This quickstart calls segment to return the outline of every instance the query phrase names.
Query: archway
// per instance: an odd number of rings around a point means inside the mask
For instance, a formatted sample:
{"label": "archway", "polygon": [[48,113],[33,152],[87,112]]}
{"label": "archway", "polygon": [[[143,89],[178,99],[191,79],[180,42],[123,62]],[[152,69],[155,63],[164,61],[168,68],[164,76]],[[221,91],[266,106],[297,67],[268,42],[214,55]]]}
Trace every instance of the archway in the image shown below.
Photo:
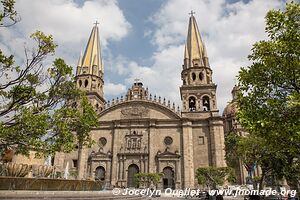
{"label": "archway", "polygon": [[134,175],[137,173],[139,173],[139,167],[135,164],[131,164],[128,168],[128,174],[127,185],[128,189],[130,187],[137,187],[137,184],[135,180]]}
{"label": "archway", "polygon": [[174,172],[172,168],[170,167],[165,167],[163,170],[164,177],[163,178],[163,187],[164,189],[168,188],[175,189],[174,174]]}
{"label": "archway", "polygon": [[204,96],[202,99],[203,112],[204,111],[209,111],[210,109],[210,100],[208,96]]}
{"label": "archway", "polygon": [[193,111],[192,112],[196,111],[196,101],[195,97],[191,96],[189,99],[189,111]]}
{"label": "archway", "polygon": [[95,180],[99,180],[104,181],[105,179],[105,171],[104,167],[100,166],[96,168],[95,173]]}

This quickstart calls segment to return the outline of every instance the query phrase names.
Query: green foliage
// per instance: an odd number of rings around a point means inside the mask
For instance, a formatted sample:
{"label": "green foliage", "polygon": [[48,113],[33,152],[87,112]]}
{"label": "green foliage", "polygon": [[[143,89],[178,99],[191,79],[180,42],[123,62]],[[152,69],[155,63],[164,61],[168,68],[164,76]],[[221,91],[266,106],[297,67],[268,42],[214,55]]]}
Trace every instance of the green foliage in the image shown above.
{"label": "green foliage", "polygon": [[225,155],[226,161],[228,166],[233,167],[239,165],[238,155],[237,152],[238,144],[240,140],[241,135],[240,137],[238,134],[234,132],[231,132],[225,136]]}
{"label": "green foliage", "polygon": [[70,171],[70,175],[69,173],[70,177],[71,177],[75,179],[77,178],[78,174],[78,172],[76,171]]}
{"label": "green foliage", "polygon": [[89,147],[93,144],[93,140],[91,139],[90,134],[89,134],[92,129],[98,126],[98,118],[96,113],[93,107],[86,96],[83,96],[81,99],[79,111],[77,114],[76,120],[73,126],[74,127],[74,131],[76,131],[77,139],[79,146],[89,146]]}
{"label": "green foliage", "polygon": [[63,172],[57,171],[56,170],[55,178],[63,178]]}
{"label": "green foliage", "polygon": [[279,178],[284,176],[290,179],[298,179],[300,172],[299,167],[300,163],[300,94],[300,7],[298,3],[289,3],[284,10],[272,10],[267,13],[266,18],[266,32],[269,39],[255,43],[252,49],[252,54],[248,57],[253,64],[246,68],[242,68],[239,73],[239,84],[241,92],[238,99],[239,108],[238,117],[240,123],[251,135],[241,141],[241,148],[240,153],[244,152],[243,157],[250,162],[255,160],[261,167],[263,172],[261,179],[261,183],[266,175],[271,175]]}
{"label": "green foliage", "polygon": [[[14,8],[15,4],[15,0],[2,0],[1,2],[3,11],[2,9],[0,12],[0,27],[10,26],[14,24],[19,21],[17,14],[17,13]],[[9,21],[11,22],[6,22]]]}
{"label": "green foliage", "polygon": [[163,175],[163,173],[138,173],[134,175],[135,180],[138,186],[139,185],[143,185],[149,188],[152,185],[150,184],[157,185],[161,179]]}
{"label": "green foliage", "polygon": [[198,181],[199,185],[206,185],[208,188],[212,188],[216,189],[217,185],[223,185],[225,181],[226,180],[230,182],[234,183],[236,180],[233,169],[228,167],[205,167],[203,168],[198,168],[196,172],[196,178]]}
{"label": "green foliage", "polygon": [[[48,35],[48,36],[44,34],[44,33],[40,31],[36,31],[35,33],[31,34],[31,38],[36,41],[37,45],[38,52],[36,52],[36,56],[45,56],[49,54],[54,54],[55,50],[55,48],[58,46],[55,44],[54,43],[52,35]],[[54,62],[54,66],[56,64],[58,64]]]}
{"label": "green foliage", "polygon": [[[85,96],[75,86],[72,74],[72,67],[66,64],[63,59],[59,58],[55,59],[52,65],[47,71],[43,68],[46,59],[53,55],[57,46],[54,42],[52,35],[47,35],[40,31],[37,31],[29,37],[35,42],[35,47],[30,49],[25,48],[25,61],[22,66],[16,65],[14,59],[13,55],[6,56],[0,48],[0,96],[1,100],[0,107],[0,152],[6,149],[12,149],[21,154],[28,155],[30,150],[34,150],[42,154],[52,154],[56,151],[64,151],[69,152],[73,150],[75,146],[75,142],[79,142],[82,145],[91,145],[92,141],[88,134],[92,127],[97,125],[97,117],[95,112]],[[17,14],[14,8],[15,1],[11,0],[2,0],[3,11],[0,11],[0,27],[5,25],[8,19],[17,22]],[[82,106],[78,108],[72,108],[69,104],[75,99]]]}

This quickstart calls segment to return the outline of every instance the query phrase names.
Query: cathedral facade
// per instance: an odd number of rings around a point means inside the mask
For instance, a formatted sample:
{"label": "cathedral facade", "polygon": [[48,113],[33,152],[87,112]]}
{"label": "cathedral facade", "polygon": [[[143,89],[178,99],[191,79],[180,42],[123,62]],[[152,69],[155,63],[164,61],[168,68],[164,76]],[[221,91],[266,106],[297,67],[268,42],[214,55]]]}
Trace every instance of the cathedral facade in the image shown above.
{"label": "cathedral facade", "polygon": [[[182,83],[179,90],[182,102],[181,111],[172,103],[164,98],[154,96],[139,81],[135,81],[127,93],[119,98],[108,101],[104,98],[103,88],[104,82],[104,73],[101,58],[99,32],[97,24],[93,27],[84,55],[79,58],[76,73],[76,81],[77,87],[87,92],[90,101],[97,111],[99,116],[99,127],[92,130],[90,134],[96,144],[90,148],[83,148],[80,160],[77,151],[70,153],[56,153],[54,164],[62,170],[69,166],[71,171],[75,171],[79,178],[90,178],[104,181],[109,187],[135,187],[134,174],[139,172],[148,173],[162,173],[164,174],[157,188],[195,188],[197,184],[195,173],[198,168],[210,166],[222,167],[226,166],[225,160],[223,120],[217,108],[216,91],[217,86],[212,82],[212,74],[205,46],[203,42],[194,15],[189,18],[188,32],[181,75]],[[84,166],[80,171],[76,171],[78,165]]]}

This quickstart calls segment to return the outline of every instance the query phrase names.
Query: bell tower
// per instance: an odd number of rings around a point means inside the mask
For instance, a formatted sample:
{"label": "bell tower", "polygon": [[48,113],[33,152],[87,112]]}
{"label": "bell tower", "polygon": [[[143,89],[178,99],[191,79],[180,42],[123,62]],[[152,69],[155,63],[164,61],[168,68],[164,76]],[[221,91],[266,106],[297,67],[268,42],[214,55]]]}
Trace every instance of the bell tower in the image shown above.
{"label": "bell tower", "polygon": [[210,67],[209,61],[205,45],[202,39],[194,15],[193,10],[190,14],[187,39],[185,47],[184,56],[184,63],[182,66],[183,68],[181,73],[182,85],[180,89],[182,104],[182,115],[188,117],[207,117],[207,113],[211,114],[210,117],[214,113],[218,113],[216,102],[216,85],[212,81],[212,71]]}
{"label": "bell tower", "polygon": [[102,111],[104,107],[105,102],[103,90],[104,81],[103,78],[103,65],[101,56],[100,41],[99,35],[98,22],[96,22],[92,30],[83,56],[81,54],[78,61],[75,80],[76,80],[76,86],[81,90],[85,91],[91,103],[97,111]]}

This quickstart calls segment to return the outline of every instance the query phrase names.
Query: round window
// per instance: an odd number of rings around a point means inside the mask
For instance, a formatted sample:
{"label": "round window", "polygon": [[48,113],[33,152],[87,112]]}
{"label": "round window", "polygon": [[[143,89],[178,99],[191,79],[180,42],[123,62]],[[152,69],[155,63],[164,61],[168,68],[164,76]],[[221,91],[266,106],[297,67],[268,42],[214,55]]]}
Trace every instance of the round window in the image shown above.
{"label": "round window", "polygon": [[107,142],[106,138],[102,137],[99,139],[99,144],[101,147],[105,146]]}
{"label": "round window", "polygon": [[173,139],[169,136],[165,137],[164,141],[165,145],[171,145],[173,143]]}

